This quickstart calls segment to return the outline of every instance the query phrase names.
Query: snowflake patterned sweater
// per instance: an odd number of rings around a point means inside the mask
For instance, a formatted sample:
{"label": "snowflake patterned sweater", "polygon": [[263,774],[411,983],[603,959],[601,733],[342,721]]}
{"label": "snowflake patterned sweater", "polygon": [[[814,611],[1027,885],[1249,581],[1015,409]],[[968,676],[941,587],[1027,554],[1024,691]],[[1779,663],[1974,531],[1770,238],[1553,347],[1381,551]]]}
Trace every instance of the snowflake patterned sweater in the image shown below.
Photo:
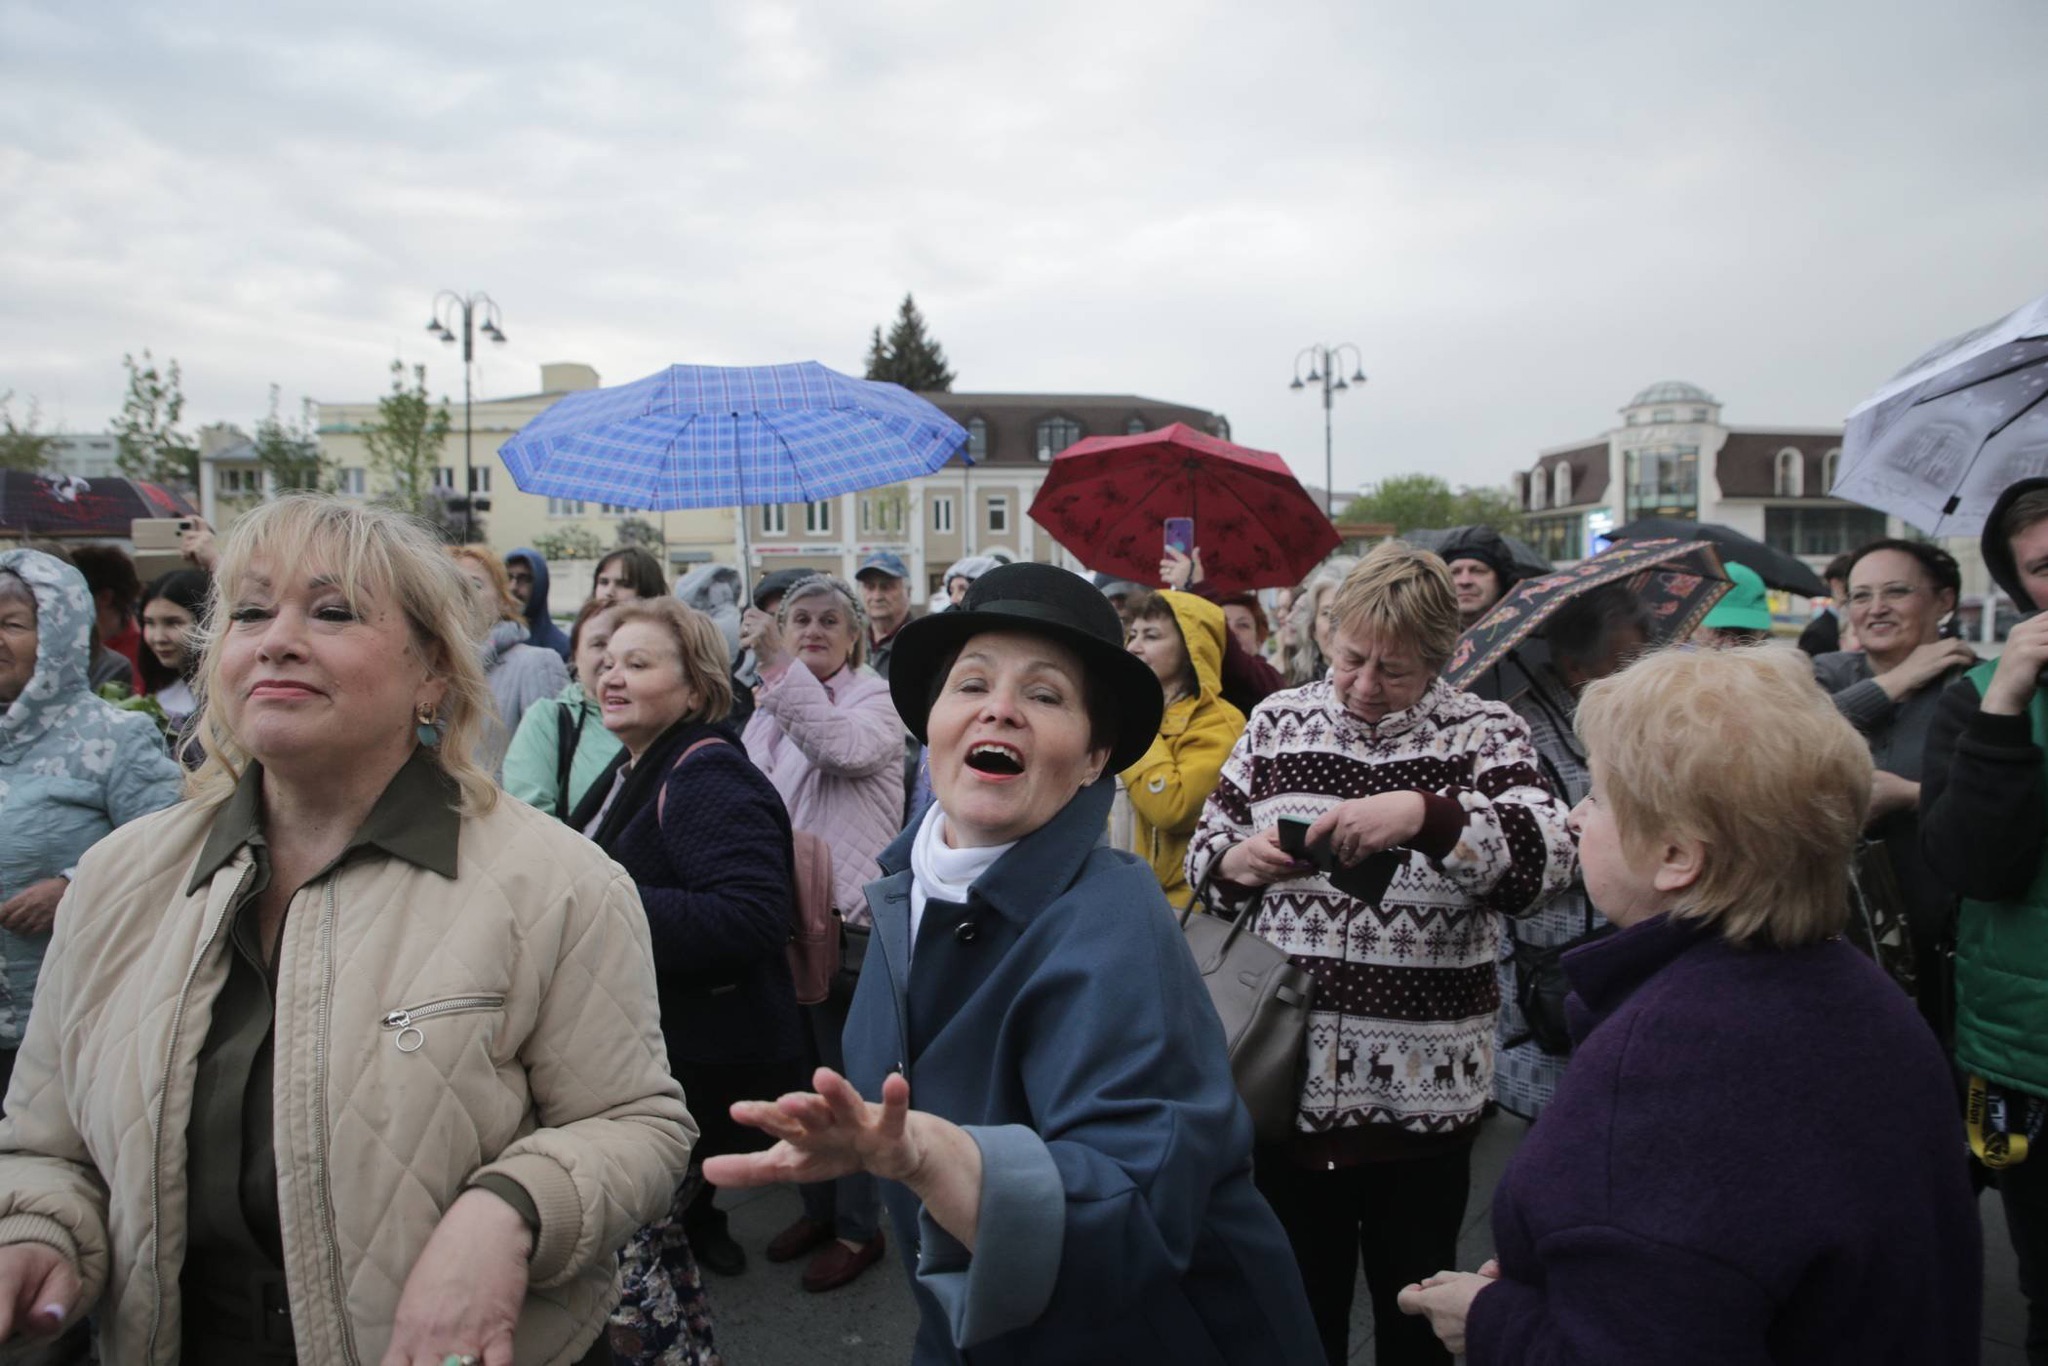
{"label": "snowflake patterned sweater", "polygon": [[[1415,705],[1370,724],[1345,711],[1327,679],[1272,695],[1255,709],[1211,796],[1189,848],[1188,879],[1197,887],[1227,849],[1286,818],[1312,821],[1346,800],[1395,791],[1420,791],[1428,807],[1423,828],[1377,907],[1338,891],[1318,872],[1267,887],[1252,926],[1316,978],[1298,1128],[1309,1134],[1384,1125],[1416,1138],[1454,1134],[1476,1123],[1491,1087],[1493,1023],[1499,999],[1494,969],[1503,915],[1525,915],[1572,881],[1577,861],[1563,803],[1546,786],[1524,724],[1505,704],[1479,700],[1436,679]],[[1250,893],[1218,882],[1225,899]]]}

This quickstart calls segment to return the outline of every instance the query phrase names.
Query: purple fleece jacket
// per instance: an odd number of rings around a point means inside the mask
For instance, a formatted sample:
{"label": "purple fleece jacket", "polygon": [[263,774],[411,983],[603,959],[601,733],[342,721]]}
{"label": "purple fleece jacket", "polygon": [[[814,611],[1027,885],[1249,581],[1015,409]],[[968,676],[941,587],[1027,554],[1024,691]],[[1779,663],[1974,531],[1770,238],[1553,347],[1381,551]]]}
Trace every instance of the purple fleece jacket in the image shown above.
{"label": "purple fleece jacket", "polygon": [[1522,1145],[1497,1189],[1492,1218],[1502,1278],[1476,1296],[1467,1325],[1471,1366],[1749,1366],[1766,1362],[1813,1366],[1965,1366],[1980,1359],[1981,1237],[1966,1172],[1964,1136],[1949,1070],[1937,1042],[1909,1000],[1866,959],[1838,939],[1792,951],[1732,947],[1712,931],[1662,916],[1567,954],[1568,1014],[1578,1046],[1555,1099]]}

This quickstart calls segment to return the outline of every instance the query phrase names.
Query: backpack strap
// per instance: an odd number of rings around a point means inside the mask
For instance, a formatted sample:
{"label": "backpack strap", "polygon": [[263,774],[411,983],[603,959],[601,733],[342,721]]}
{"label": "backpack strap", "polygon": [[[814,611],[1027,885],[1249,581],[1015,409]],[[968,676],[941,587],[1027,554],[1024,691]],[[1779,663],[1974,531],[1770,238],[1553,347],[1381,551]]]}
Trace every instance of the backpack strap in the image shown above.
{"label": "backpack strap", "polygon": [[557,737],[556,802],[559,817],[566,822],[570,819],[570,783],[574,760],[586,718],[580,703],[575,709],[575,725],[573,731],[568,727],[566,715],[557,719]]}
{"label": "backpack strap", "polygon": [[676,759],[657,792],[657,823],[665,819],[665,801],[667,777],[672,776],[677,769],[694,754],[707,746],[728,743],[716,735],[703,738],[689,746]]}

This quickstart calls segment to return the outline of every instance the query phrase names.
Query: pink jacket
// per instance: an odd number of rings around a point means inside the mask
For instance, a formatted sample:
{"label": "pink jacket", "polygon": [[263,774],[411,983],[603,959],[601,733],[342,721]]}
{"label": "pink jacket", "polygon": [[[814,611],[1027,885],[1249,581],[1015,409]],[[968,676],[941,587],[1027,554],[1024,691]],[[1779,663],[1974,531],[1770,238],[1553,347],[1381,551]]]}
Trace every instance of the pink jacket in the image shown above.
{"label": "pink jacket", "polygon": [[781,793],[794,827],[823,839],[832,851],[835,906],[850,925],[865,926],[869,918],[863,887],[878,876],[877,858],[901,829],[904,802],[903,767],[905,732],[893,704],[888,683],[868,669],[842,669],[822,684],[807,667],[794,663],[764,677],[757,707],[743,734],[748,755]]}

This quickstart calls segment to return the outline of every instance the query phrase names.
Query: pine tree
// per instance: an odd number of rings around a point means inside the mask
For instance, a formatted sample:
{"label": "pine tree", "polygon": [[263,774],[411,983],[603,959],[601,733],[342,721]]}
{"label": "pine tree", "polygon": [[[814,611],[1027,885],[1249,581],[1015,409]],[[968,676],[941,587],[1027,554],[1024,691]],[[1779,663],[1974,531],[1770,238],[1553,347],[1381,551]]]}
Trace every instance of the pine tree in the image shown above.
{"label": "pine tree", "polygon": [[896,383],[913,391],[950,391],[955,376],[948,366],[942,346],[927,333],[925,319],[907,292],[885,343],[878,327],[873,334],[868,360],[867,377]]}

